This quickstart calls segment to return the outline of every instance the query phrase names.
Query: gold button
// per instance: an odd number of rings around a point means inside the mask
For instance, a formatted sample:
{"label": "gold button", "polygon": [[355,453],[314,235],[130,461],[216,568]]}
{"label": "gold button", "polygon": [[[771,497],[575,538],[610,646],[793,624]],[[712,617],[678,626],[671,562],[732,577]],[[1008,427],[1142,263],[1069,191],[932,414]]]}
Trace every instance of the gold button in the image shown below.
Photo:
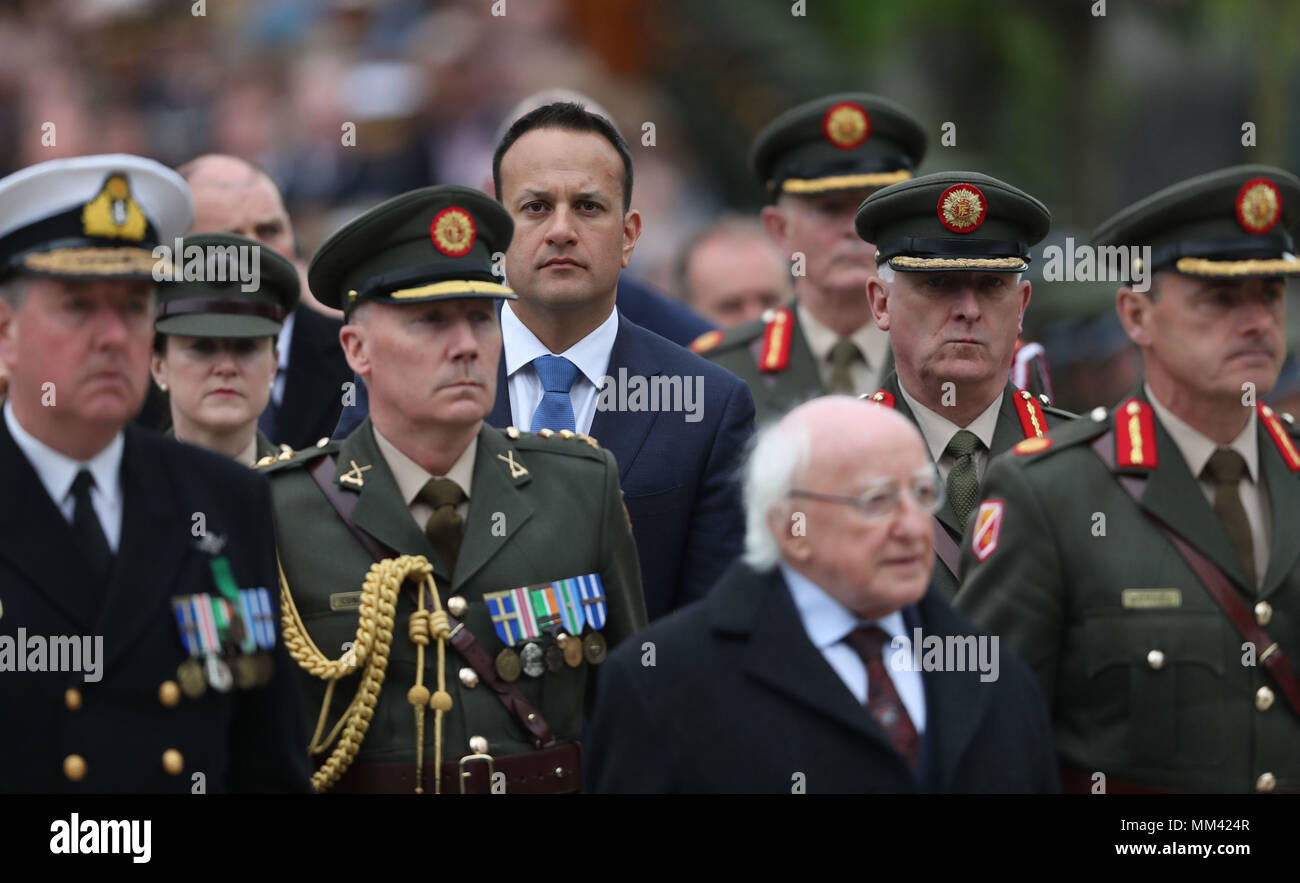
{"label": "gold button", "polygon": [[459,618],[463,616],[467,609],[467,602],[465,598],[461,596],[453,596],[447,599],[448,612],[453,616]]}
{"label": "gold button", "polygon": [[558,432],[559,437],[566,439],[571,439],[575,437],[575,432],[567,429],[563,429]]}
{"label": "gold button", "polygon": [[520,430],[512,425],[507,427],[506,431],[507,437],[513,440],[520,438]]}
{"label": "gold button", "polygon": [[557,778],[561,778],[565,775],[565,771],[563,767],[556,767],[555,770],[555,775]]}
{"label": "gold button", "polygon": [[162,764],[165,771],[170,775],[177,775],[182,772],[184,765],[182,754],[177,749],[167,749],[162,756]]}
{"label": "gold button", "polygon": [[1259,776],[1255,784],[1256,791],[1261,792],[1272,792],[1276,786],[1276,776],[1270,772],[1265,772]]}
{"label": "gold button", "polygon": [[171,708],[175,706],[179,703],[181,696],[179,685],[174,680],[167,680],[162,683],[159,688],[158,693],[160,703],[165,707]]}
{"label": "gold button", "polygon": [[1257,622],[1261,627],[1269,624],[1273,612],[1270,604],[1264,600],[1255,605],[1254,612]]}
{"label": "gold button", "polygon": [[65,692],[65,705],[69,711],[77,711],[82,707],[83,699],[81,692],[75,688],[68,688]]}
{"label": "gold button", "polygon": [[475,754],[487,754],[489,747],[487,739],[481,736],[472,736],[469,741],[470,750]]}
{"label": "gold button", "polygon": [[479,682],[479,678],[476,671],[472,668],[468,667],[460,668],[459,675],[461,683],[467,688],[473,688],[477,686]]}
{"label": "gold button", "polygon": [[1150,667],[1155,670],[1161,670],[1165,661],[1165,656],[1162,651],[1153,648],[1147,655],[1147,661]]}
{"label": "gold button", "polygon": [[1257,709],[1261,711],[1266,711],[1273,705],[1275,697],[1274,693],[1268,686],[1261,686],[1256,693],[1255,702]]}
{"label": "gold button", "polygon": [[87,768],[86,762],[82,756],[75,754],[71,754],[64,759],[63,766],[64,775],[68,780],[76,782],[82,780],[86,774]]}

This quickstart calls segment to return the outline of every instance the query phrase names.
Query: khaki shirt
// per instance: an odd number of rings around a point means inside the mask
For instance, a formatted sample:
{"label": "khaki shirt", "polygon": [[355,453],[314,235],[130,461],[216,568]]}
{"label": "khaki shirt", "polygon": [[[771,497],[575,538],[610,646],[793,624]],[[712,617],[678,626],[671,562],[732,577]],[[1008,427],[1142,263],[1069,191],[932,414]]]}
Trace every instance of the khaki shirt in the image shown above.
{"label": "khaki shirt", "polygon": [[[850,368],[856,395],[873,393],[878,389],[883,379],[883,373],[889,342],[888,333],[877,327],[873,321],[869,321],[850,336],[862,353],[865,361],[855,361]],[[836,333],[816,320],[802,303],[797,303],[796,308],[799,324],[809,348],[817,364],[823,387],[829,387],[832,369],[830,358],[831,349],[840,338]]]}
{"label": "khaki shirt", "polygon": [[[943,480],[946,481],[955,459],[944,451],[957,432],[962,428],[916,401],[899,383],[899,388],[914,417]],[[965,428],[975,434],[983,444],[983,448],[975,455],[977,475],[981,482],[989,459],[1004,392],[1000,392],[990,405]]]}
{"label": "khaki shirt", "polygon": [[376,443],[394,478],[402,497],[417,525],[423,530],[429,518],[433,513],[433,508],[425,502],[416,499],[427,482],[433,478],[447,478],[456,482],[464,491],[466,499],[456,507],[458,513],[463,519],[468,517],[469,502],[477,448],[477,438],[473,438],[445,476],[433,476],[391,444],[377,429],[373,429]]}

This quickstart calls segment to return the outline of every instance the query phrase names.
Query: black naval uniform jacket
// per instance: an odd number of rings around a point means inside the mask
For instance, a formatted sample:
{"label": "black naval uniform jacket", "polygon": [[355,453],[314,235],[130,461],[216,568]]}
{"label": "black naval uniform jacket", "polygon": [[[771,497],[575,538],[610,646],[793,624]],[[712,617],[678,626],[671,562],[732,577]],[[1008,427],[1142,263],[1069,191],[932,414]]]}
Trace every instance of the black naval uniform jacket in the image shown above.
{"label": "black naval uniform jacket", "polygon": [[[200,781],[206,792],[310,792],[309,769],[303,746],[292,663],[278,638],[279,611],[269,490],[265,479],[230,459],[127,425],[121,469],[123,518],[119,548],[106,586],[86,582],[83,558],[70,527],[0,419],[0,485],[6,493],[0,511],[0,636],[17,641],[21,628],[29,645],[33,636],[103,636],[99,681],[86,683],[83,672],[0,671],[0,792],[46,793],[192,792]],[[162,702],[161,685],[177,679],[177,668],[187,657],[171,604],[172,596],[218,592],[211,571],[211,554],[199,548],[194,532],[200,512],[207,535],[224,538],[224,554],[239,588],[270,588],[278,634],[272,681],[265,687],[219,693],[209,687],[199,699],[184,697],[169,707]],[[84,776],[75,782],[65,775],[65,760],[74,754],[84,760]],[[162,757],[169,750],[179,751],[184,766],[175,776],[164,770]]]}
{"label": "black naval uniform jacket", "polygon": [[[985,683],[977,670],[922,673],[928,714],[916,774],[809,639],[779,569],[762,574],[737,561],[706,598],[648,626],[611,654],[600,675],[594,716],[585,736],[584,778],[589,791],[619,793],[790,793],[799,783],[810,793],[961,792],[1055,792],[1058,788],[1057,762],[1045,703],[1031,675],[1004,647],[999,650],[999,678]],[[932,586],[920,603],[903,611],[909,626],[934,636],[983,634],[951,608]],[[654,665],[644,664],[652,648]]]}

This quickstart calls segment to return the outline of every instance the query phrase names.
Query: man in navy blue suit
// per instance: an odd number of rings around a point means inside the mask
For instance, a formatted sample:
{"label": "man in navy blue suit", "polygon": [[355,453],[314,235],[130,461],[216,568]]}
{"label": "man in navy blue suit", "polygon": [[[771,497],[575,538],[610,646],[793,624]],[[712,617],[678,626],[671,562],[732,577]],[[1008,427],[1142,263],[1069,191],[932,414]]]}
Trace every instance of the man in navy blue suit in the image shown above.
{"label": "man in navy blue suit", "polygon": [[650,625],[611,653],[600,674],[594,712],[584,740],[584,783],[589,791],[621,793],[710,793],[1051,792],[1059,789],[1053,731],[1038,683],[1000,642],[953,610],[930,581],[934,563],[931,516],[943,502],[943,486],[918,431],[898,413],[841,395],[803,404],[761,435],[745,472],[746,551],[704,600]]}
{"label": "man in navy blue suit", "polygon": [[608,120],[572,103],[552,103],[524,115],[507,130],[494,155],[493,172],[496,194],[515,221],[515,235],[506,254],[506,276],[519,298],[500,312],[504,344],[495,410],[487,417],[490,425],[587,433],[615,455],[640,558],[648,614],[651,620],[703,595],[743,549],[744,518],[733,467],[753,432],[754,403],[746,386],[730,373],[627,320],[615,306],[620,270],[627,266],[641,228],[640,213],[630,209],[632,164],[627,144]]}

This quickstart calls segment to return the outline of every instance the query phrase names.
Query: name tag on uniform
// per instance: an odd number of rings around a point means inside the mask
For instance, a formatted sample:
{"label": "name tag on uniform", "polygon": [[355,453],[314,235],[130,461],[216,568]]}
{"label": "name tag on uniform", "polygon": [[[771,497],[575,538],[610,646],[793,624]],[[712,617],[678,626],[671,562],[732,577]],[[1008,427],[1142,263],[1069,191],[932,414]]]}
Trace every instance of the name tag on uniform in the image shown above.
{"label": "name tag on uniform", "polygon": [[331,611],[341,611],[359,609],[362,591],[350,591],[352,592],[335,593],[330,595],[329,602]]}
{"label": "name tag on uniform", "polygon": [[1181,590],[1177,588],[1129,588],[1122,591],[1121,599],[1123,609],[1142,609],[1175,608],[1181,607]]}

